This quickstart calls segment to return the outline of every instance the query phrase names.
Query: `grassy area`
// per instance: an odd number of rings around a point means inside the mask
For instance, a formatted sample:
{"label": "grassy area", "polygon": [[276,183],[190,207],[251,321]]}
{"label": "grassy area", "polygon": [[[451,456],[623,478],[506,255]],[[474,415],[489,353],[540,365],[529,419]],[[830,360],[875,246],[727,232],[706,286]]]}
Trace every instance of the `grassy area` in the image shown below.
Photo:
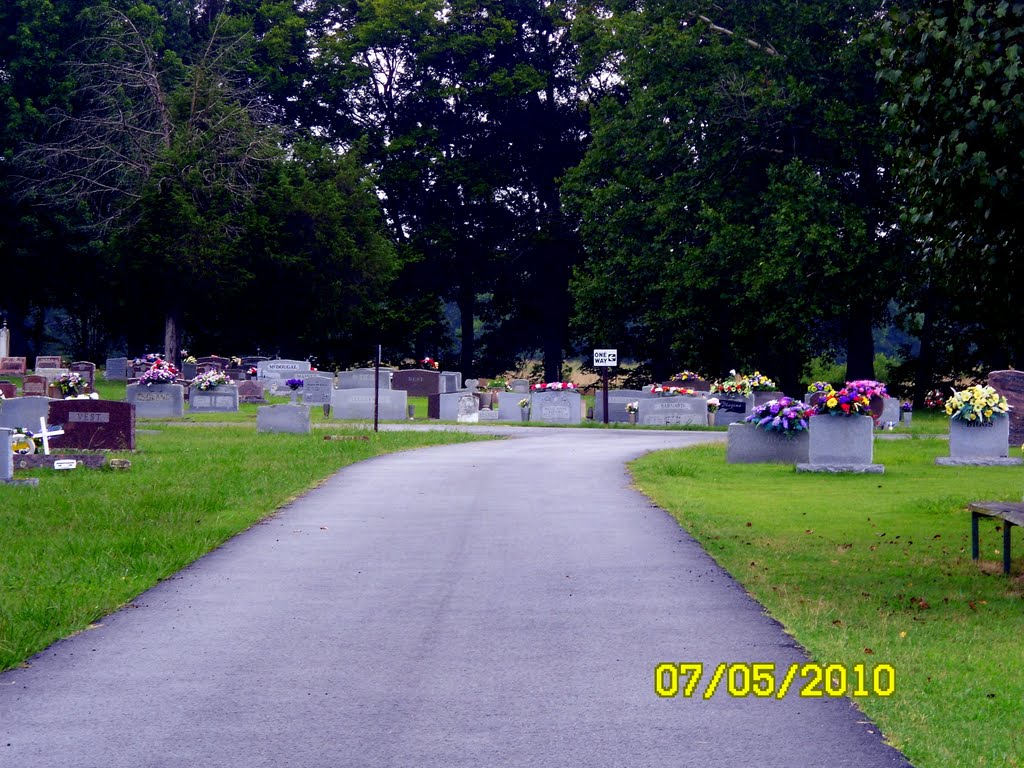
{"label": "grassy area", "polygon": [[1016,530],[1014,572],[1009,578],[1001,574],[1001,536],[994,521],[981,523],[982,564],[970,560],[970,516],[963,507],[973,500],[1020,500],[1024,491],[1024,467],[937,467],[934,458],[949,453],[945,441],[916,440],[876,441],[875,460],[886,465],[885,475],[837,476],[795,473],[790,465],[726,465],[722,445],[653,454],[632,463],[636,484],[666,509],[802,643],[819,663],[890,663],[898,672],[895,695],[857,700],[859,704],[918,768],[1024,766],[1024,676],[1020,675],[1022,614],[1024,610],[1024,544]]}
{"label": "grassy area", "polygon": [[44,477],[38,488],[0,487],[0,670],[12,667],[60,638],[80,630],[261,519],[345,465],[383,453],[429,445],[482,439],[457,433],[375,433],[340,428],[335,432],[368,438],[326,441],[320,435],[256,434],[250,425],[181,430],[150,424],[138,436],[138,451],[122,455],[133,462],[130,471],[96,470],[18,472],[18,476]]}

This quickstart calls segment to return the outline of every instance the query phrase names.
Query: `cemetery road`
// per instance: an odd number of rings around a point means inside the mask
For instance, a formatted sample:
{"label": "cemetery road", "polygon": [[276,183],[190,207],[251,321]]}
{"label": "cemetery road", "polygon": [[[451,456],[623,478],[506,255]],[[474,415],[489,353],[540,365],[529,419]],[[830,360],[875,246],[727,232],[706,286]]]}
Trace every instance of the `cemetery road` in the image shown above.
{"label": "cemetery road", "polygon": [[[774,664],[779,678],[792,665],[809,661],[788,635],[663,512],[631,488],[624,462],[646,451],[722,437],[686,432],[523,428],[516,439],[441,447],[390,455],[346,468],[319,487],[139,598],[97,628],[56,644],[23,668],[0,675],[0,766],[7,768],[526,768],[689,766],[708,768],[732,766],[863,768],[908,765],[847,698],[729,696],[727,680],[707,699],[708,682],[718,664],[729,664],[734,690],[757,664]],[[655,667],[661,662],[704,664],[705,676],[693,697],[660,698],[655,691]]]}

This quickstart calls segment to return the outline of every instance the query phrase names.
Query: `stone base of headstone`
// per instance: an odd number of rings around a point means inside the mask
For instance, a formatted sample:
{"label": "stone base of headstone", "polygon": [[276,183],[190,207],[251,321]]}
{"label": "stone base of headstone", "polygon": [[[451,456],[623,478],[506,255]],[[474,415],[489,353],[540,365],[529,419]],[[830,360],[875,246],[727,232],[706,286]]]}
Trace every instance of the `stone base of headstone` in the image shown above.
{"label": "stone base of headstone", "polygon": [[809,449],[809,432],[805,431],[789,437],[777,432],[769,432],[748,424],[733,423],[728,426],[727,449],[727,464],[748,463],[773,463],[794,464],[808,461]]}
{"label": "stone base of headstone", "polygon": [[862,474],[884,474],[884,465],[878,464],[830,464],[808,463],[798,463],[795,470],[800,473],[839,473]]}
{"label": "stone base of headstone", "polygon": [[76,454],[66,453],[45,455],[38,453],[26,455],[19,455],[14,457],[15,469],[33,469],[44,468],[53,469],[56,461],[67,460],[75,460],[78,467],[94,469],[100,469],[106,466],[108,458],[105,454]]}
{"label": "stone base of headstone", "polygon": [[307,434],[311,432],[311,417],[310,406],[304,405],[281,404],[277,405],[263,406],[257,408],[257,433],[294,433]]}
{"label": "stone base of headstone", "polygon": [[965,458],[943,457],[938,457],[934,460],[936,465],[945,466],[1015,466],[1024,464],[1024,459],[1018,458],[1005,458],[983,457]]}

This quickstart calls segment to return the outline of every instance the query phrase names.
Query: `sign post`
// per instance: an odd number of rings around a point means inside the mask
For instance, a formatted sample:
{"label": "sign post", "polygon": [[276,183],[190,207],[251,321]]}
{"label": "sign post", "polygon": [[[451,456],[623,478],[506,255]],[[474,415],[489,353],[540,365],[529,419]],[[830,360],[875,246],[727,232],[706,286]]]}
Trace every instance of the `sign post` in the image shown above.
{"label": "sign post", "polygon": [[617,349],[595,349],[593,358],[594,362],[594,367],[603,367],[603,424],[609,424],[609,403],[608,399],[609,381],[609,368],[613,367],[617,365]]}
{"label": "sign post", "polygon": [[379,432],[379,378],[381,358],[381,345],[378,345],[376,352],[374,371],[375,369],[374,384],[374,432]]}

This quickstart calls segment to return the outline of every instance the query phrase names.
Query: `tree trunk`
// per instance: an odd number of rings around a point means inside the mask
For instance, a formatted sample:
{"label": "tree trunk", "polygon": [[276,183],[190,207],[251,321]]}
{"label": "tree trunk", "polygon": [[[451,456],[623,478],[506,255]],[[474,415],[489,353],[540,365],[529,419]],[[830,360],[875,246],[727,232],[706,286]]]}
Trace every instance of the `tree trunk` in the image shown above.
{"label": "tree trunk", "polygon": [[165,316],[164,359],[168,362],[180,368],[181,363],[180,356],[180,326],[179,313],[175,311],[171,310]]}
{"label": "tree trunk", "polygon": [[475,328],[474,324],[475,306],[475,294],[474,287],[468,276],[464,276],[464,283],[460,286],[458,303],[460,311],[461,341],[460,368],[464,379],[475,377],[474,363],[475,341]]}
{"label": "tree trunk", "polygon": [[871,308],[867,301],[861,301],[851,306],[847,319],[847,361],[846,380],[875,379],[874,363],[873,318]]}

